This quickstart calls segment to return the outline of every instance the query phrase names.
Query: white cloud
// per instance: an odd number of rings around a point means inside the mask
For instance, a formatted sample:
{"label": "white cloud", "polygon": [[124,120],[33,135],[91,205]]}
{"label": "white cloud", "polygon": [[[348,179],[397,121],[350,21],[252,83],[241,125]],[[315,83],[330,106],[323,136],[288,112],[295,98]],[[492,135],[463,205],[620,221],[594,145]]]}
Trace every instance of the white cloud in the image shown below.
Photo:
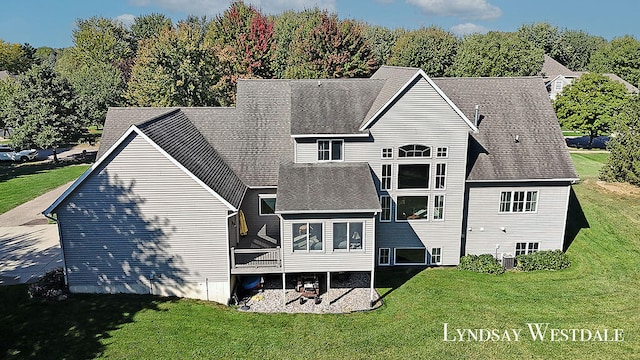
{"label": "white cloud", "polygon": [[129,27],[130,26],[134,23],[135,19],[135,15],[129,14],[121,14],[115,18],[115,20],[122,23],[125,27]]}
{"label": "white cloud", "polygon": [[478,33],[484,33],[488,32],[488,29],[482,26],[471,23],[466,23],[457,25],[451,27],[450,31],[456,35],[461,36],[469,34]]}
{"label": "white cloud", "polygon": [[[229,7],[231,0],[130,0],[131,5],[143,7],[152,5],[167,10],[181,12],[190,15],[215,15],[221,13]],[[335,11],[335,6],[336,0],[317,0],[313,1],[303,0],[245,0],[245,3],[253,5],[263,13],[268,14],[273,14],[288,10],[302,10],[315,7],[331,11]]]}
{"label": "white cloud", "polygon": [[490,20],[499,18],[502,14],[502,10],[498,7],[491,5],[485,0],[407,0],[408,3],[418,6],[426,15],[451,16],[469,19]]}

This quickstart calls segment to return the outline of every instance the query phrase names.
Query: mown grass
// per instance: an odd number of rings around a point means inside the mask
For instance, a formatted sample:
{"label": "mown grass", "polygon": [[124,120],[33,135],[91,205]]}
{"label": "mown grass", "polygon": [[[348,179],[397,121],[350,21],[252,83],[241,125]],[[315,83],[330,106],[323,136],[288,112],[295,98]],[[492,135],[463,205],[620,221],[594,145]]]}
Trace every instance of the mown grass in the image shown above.
{"label": "mown grass", "polygon": [[[62,303],[45,303],[29,301],[22,286],[0,288],[0,356],[23,358],[197,358],[276,358],[383,359],[387,358],[446,359],[633,359],[640,353],[640,198],[607,193],[594,183],[593,173],[595,166],[579,156],[576,163],[584,182],[574,187],[587,221],[567,251],[572,263],[570,269],[554,272],[510,272],[497,276],[459,271],[453,268],[428,269],[423,271],[408,269],[379,272],[377,286],[380,293],[385,294],[383,307],[375,311],[344,315],[265,314],[245,313],[219,305],[200,301],[138,296],[75,295]],[[548,323],[557,328],[624,329],[624,342],[533,342],[526,326],[529,322]],[[451,328],[523,329],[519,342],[443,342],[443,322]],[[572,213],[571,222],[580,217]]]}
{"label": "mown grass", "polygon": [[45,193],[79,177],[89,166],[85,164],[81,165],[72,165],[60,166],[47,162],[41,163],[19,164],[0,163],[0,214],[5,212],[23,203],[33,199]]}

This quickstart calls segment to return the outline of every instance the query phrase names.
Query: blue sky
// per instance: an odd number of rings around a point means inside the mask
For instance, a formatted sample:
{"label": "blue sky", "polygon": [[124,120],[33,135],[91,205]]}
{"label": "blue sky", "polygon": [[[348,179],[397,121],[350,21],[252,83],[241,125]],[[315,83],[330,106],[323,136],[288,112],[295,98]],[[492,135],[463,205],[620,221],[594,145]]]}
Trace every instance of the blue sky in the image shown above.
{"label": "blue sky", "polygon": [[[548,22],[561,28],[580,30],[609,39],[629,34],[640,40],[640,21],[638,7],[633,0],[414,0],[245,0],[261,9],[265,13],[275,14],[287,9],[301,9],[316,6],[335,12],[342,18],[355,18],[372,24],[413,29],[422,26],[436,25],[458,34],[470,32],[485,32],[490,30],[513,31],[524,23]],[[165,14],[176,21],[185,18],[187,14],[214,16],[228,7],[230,1],[225,0],[9,0],[3,0],[0,14],[0,39],[12,43],[29,43],[35,47],[45,46],[58,47],[72,46],[72,34],[76,19],[84,19],[94,16],[122,19],[125,23],[135,16],[156,12]]]}

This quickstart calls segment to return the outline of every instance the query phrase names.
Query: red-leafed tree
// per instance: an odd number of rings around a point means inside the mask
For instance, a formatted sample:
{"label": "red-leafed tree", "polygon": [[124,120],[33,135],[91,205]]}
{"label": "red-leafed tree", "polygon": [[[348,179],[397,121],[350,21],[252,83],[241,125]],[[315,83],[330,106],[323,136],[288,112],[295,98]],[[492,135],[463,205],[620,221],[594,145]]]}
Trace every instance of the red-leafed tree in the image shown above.
{"label": "red-leafed tree", "polygon": [[219,58],[227,68],[221,80],[221,87],[227,95],[229,104],[234,103],[235,91],[235,86],[238,78],[273,78],[270,63],[271,53],[274,47],[273,38],[274,26],[272,21],[252,6],[244,4],[241,0],[231,4],[229,8],[220,16],[210,23],[207,38],[213,43]]}
{"label": "red-leafed tree", "polygon": [[337,15],[324,12],[316,12],[318,19],[310,30],[304,27],[299,28],[294,39],[291,44],[291,54],[289,63],[284,73],[285,77],[296,78],[331,78],[354,77],[365,77],[370,75],[374,68],[375,62],[371,47],[363,33],[364,27],[361,23],[351,20],[339,20]]}

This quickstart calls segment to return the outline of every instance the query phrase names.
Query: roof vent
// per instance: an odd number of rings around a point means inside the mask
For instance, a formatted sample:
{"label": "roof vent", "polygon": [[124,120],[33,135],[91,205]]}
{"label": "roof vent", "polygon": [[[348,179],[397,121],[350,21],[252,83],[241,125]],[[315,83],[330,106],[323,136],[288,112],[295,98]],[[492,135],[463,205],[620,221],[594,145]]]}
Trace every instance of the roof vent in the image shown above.
{"label": "roof vent", "polygon": [[519,143],[520,142],[519,135],[516,135],[514,141],[516,142],[514,143]]}

